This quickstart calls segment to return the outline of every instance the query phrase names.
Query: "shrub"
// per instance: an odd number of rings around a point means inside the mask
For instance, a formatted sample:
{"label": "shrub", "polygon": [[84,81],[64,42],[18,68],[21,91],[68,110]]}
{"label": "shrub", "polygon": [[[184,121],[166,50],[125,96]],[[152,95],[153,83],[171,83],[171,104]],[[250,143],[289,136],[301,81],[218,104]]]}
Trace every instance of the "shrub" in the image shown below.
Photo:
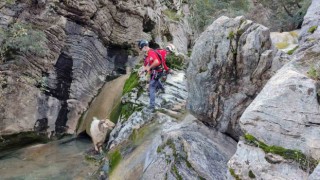
{"label": "shrub", "polygon": [[15,23],[10,27],[6,30],[2,29],[0,29],[0,34],[3,38],[3,42],[1,47],[0,50],[0,56],[2,63],[7,58],[9,58],[18,53],[31,54],[41,56],[45,55],[45,49],[43,45],[47,40],[44,33],[40,31],[32,29],[33,28],[29,25],[21,23]]}
{"label": "shrub", "polygon": [[180,55],[170,54],[168,55],[167,55],[166,59],[166,63],[169,68],[172,69],[176,69],[181,70],[183,69],[184,61],[184,57]]}
{"label": "shrub", "polygon": [[191,15],[190,14],[189,22],[197,34],[200,34],[205,29],[207,25],[211,24],[214,20],[214,19],[219,17],[222,15],[226,15],[230,17],[234,17],[236,16],[245,14],[248,10],[249,4],[248,0],[239,0],[235,1],[221,0],[188,0],[188,3],[190,7]]}

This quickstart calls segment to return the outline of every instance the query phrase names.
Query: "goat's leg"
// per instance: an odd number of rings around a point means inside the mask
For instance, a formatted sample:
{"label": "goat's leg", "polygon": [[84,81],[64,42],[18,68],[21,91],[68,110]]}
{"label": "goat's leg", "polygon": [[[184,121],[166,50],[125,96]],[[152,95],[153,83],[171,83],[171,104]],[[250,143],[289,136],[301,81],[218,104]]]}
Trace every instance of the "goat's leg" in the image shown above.
{"label": "goat's leg", "polygon": [[94,141],[94,148],[96,152],[99,152],[98,143],[95,143]]}

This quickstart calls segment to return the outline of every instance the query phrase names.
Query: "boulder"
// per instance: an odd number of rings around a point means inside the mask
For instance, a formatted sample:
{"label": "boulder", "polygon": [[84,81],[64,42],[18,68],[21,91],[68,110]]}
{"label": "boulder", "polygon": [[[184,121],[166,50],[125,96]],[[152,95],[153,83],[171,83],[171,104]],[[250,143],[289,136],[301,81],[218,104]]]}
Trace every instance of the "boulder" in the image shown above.
{"label": "boulder", "polygon": [[271,44],[269,29],[244,18],[245,17],[230,18],[223,16],[215,21],[203,32],[194,45],[187,73],[189,95],[188,102],[188,107],[193,114],[200,120],[224,133],[227,133],[236,139],[242,134],[238,122],[239,118],[245,109],[253,100],[270,77],[277,69],[276,67],[272,68],[272,60],[275,56],[277,52]]}
{"label": "boulder", "polygon": [[[259,141],[271,147],[279,149],[281,151],[269,151],[274,156],[282,155],[276,160],[270,160],[265,153],[265,148],[254,146],[246,141],[241,140],[238,144],[237,153],[230,160],[228,164],[229,168],[232,168],[239,178],[244,179],[248,178],[248,167],[258,177],[264,179],[272,179],[281,177],[283,179],[319,179],[319,167],[318,163],[320,158],[320,127],[319,82],[318,72],[320,51],[319,43],[311,41],[310,38],[315,39],[319,39],[320,35],[318,29],[313,32],[308,31],[311,26],[320,26],[319,15],[319,0],[313,0],[305,18],[300,34],[299,41],[299,48],[295,51],[291,57],[292,60],[278,71],[268,82],[259,94],[241,116],[240,121],[240,125],[242,130]],[[296,156],[289,158],[285,158],[287,155],[280,152],[287,151],[295,152]],[[269,161],[264,160],[269,159]]]}

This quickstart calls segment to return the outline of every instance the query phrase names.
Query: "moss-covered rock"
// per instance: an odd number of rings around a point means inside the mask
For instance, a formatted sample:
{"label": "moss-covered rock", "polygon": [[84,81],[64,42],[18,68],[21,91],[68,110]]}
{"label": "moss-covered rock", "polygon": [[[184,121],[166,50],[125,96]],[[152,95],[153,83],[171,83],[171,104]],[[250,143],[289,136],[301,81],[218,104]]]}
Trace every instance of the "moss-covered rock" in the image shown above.
{"label": "moss-covered rock", "polygon": [[270,146],[263,142],[256,139],[253,135],[249,134],[245,134],[244,138],[248,143],[260,148],[266,153],[271,153],[279,155],[286,159],[294,160],[296,162],[300,165],[300,168],[306,171],[308,171],[310,168],[310,172],[312,172],[318,164],[319,162],[313,158],[311,157],[309,157],[304,154],[299,150],[296,150],[288,149],[278,146]]}
{"label": "moss-covered rock", "polygon": [[42,135],[35,133],[37,132],[21,132],[21,133],[10,135],[2,136],[2,139],[0,139],[0,152],[21,148],[28,145],[38,143],[45,143],[49,142],[49,137],[48,139],[46,135]]}

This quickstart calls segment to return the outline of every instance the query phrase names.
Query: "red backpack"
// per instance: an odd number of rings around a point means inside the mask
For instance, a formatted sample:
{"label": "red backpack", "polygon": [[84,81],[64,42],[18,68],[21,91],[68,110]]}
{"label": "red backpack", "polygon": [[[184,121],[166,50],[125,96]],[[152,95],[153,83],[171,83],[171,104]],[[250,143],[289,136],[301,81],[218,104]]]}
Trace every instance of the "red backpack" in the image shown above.
{"label": "red backpack", "polygon": [[157,50],[153,50],[158,56],[161,62],[161,63],[160,65],[162,70],[164,69],[166,71],[170,70],[169,69],[167,65],[166,64],[166,59],[167,51],[164,49],[155,49]]}

